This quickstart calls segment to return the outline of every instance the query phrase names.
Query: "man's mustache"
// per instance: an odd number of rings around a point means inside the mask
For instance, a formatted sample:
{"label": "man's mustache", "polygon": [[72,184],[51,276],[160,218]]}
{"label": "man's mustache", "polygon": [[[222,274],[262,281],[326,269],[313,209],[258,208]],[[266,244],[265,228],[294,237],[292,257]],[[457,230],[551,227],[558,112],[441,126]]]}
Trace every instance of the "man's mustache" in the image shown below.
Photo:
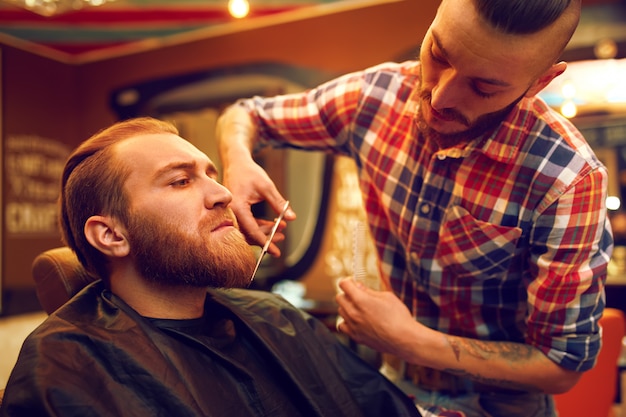
{"label": "man's mustache", "polygon": [[236,218],[233,211],[228,207],[224,208],[218,208],[212,210],[219,210],[218,216],[214,215],[204,219],[200,222],[200,230],[212,231],[218,228],[222,225],[226,223],[231,223],[239,231],[239,226]]}
{"label": "man's mustache", "polygon": [[[459,123],[469,128],[471,125],[470,121],[459,112],[451,108],[446,108],[441,110],[435,110],[439,113],[445,118],[450,119]],[[431,92],[427,91],[423,91],[419,94],[421,99],[428,102],[432,109],[432,96]]]}

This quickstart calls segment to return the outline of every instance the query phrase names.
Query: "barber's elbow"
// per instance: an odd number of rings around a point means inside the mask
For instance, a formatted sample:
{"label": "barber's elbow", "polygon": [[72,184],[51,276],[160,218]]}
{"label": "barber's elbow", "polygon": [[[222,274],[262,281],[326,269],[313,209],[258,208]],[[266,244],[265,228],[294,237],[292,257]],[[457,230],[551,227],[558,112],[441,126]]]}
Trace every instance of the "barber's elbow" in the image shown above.
{"label": "barber's elbow", "polygon": [[548,394],[561,394],[565,393],[573,388],[577,383],[583,374],[583,372],[579,372],[566,370],[564,370],[559,377],[555,379],[545,386],[544,391]]}

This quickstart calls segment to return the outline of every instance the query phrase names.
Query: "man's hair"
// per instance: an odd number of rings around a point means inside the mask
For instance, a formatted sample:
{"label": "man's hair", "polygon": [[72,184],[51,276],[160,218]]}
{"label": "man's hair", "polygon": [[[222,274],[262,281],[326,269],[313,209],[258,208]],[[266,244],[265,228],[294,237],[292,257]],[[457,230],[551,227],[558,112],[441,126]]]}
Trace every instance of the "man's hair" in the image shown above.
{"label": "man's hair", "polygon": [[139,135],[169,133],[178,135],[178,131],[172,124],[148,117],[143,117],[119,122],[96,133],[76,148],[67,160],[62,176],[59,204],[59,222],[63,241],[76,253],[79,260],[89,273],[106,280],[109,273],[105,256],[87,241],[84,231],[84,227],[89,217],[96,215],[110,215],[127,225],[129,198],[124,189],[124,183],[130,172],[132,165],[121,161],[114,157],[113,146],[122,141]]}
{"label": "man's hair", "polygon": [[534,33],[545,28],[555,22],[564,12],[572,2],[579,2],[579,0],[475,0],[476,6],[479,13],[482,17],[494,27],[505,33],[514,34],[527,34]]}
{"label": "man's hair", "polygon": [[573,35],[580,20],[581,0],[473,0],[478,13],[485,22],[502,33],[513,35],[530,35],[545,29],[554,24],[556,30],[550,32],[551,39],[546,40],[547,44],[537,45],[537,48],[545,48],[553,54],[551,64],[557,61]]}

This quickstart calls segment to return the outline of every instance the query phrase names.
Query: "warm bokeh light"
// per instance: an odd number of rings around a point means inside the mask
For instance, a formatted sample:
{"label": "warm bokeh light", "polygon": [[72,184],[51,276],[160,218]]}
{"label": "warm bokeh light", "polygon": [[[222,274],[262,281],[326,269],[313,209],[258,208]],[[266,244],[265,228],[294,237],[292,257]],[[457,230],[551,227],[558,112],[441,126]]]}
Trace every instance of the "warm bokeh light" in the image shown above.
{"label": "warm bokeh light", "polygon": [[603,59],[569,62],[565,73],[555,79],[539,93],[540,97],[546,101],[550,106],[559,111],[566,117],[580,120],[587,116],[614,116],[623,115],[626,111],[626,59]]}
{"label": "warm bokeh light", "polygon": [[564,82],[562,88],[561,87],[561,92],[564,98],[569,99],[571,99],[575,97],[576,93],[576,88],[574,84],[571,80],[567,80],[569,81]]}
{"label": "warm bokeh light", "polygon": [[615,196],[608,196],[606,200],[606,205],[608,210],[617,210],[620,208],[621,204],[620,198]]}
{"label": "warm bokeh light", "polygon": [[228,6],[229,12],[233,17],[238,18],[242,18],[247,16],[250,10],[250,6],[248,0],[229,0]]}
{"label": "warm bokeh light", "polygon": [[619,51],[619,48],[617,44],[613,39],[608,38],[606,39],[602,39],[598,41],[594,47],[594,55],[599,59],[611,59],[616,57]]}
{"label": "warm bokeh light", "polygon": [[576,116],[577,112],[577,107],[573,100],[566,100],[562,105],[560,109],[561,114],[564,116],[568,118],[572,118]]}

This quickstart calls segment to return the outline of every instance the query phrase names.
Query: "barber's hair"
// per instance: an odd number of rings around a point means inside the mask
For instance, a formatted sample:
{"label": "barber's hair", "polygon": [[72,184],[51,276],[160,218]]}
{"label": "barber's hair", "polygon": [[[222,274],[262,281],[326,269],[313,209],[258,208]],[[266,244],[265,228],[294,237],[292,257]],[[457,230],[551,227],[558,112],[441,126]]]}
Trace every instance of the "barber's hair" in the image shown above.
{"label": "barber's hair", "polygon": [[561,16],[571,3],[580,3],[580,0],[475,0],[476,7],[480,15],[495,28],[505,33],[514,34],[531,34],[545,28],[553,23]]}
{"label": "barber's hair", "polygon": [[84,231],[84,227],[89,217],[96,215],[106,215],[113,216],[124,224],[128,224],[127,220],[129,203],[129,197],[125,191],[124,184],[131,170],[131,164],[125,163],[114,157],[113,145],[130,138],[141,135],[150,134],[170,133],[178,135],[178,131],[172,124],[148,117],[143,117],[119,122],[96,133],[76,148],[69,157],[63,170],[59,203],[59,223],[64,243],[71,248],[87,271],[96,277],[107,280],[109,275],[107,262],[105,256],[87,241]]}

